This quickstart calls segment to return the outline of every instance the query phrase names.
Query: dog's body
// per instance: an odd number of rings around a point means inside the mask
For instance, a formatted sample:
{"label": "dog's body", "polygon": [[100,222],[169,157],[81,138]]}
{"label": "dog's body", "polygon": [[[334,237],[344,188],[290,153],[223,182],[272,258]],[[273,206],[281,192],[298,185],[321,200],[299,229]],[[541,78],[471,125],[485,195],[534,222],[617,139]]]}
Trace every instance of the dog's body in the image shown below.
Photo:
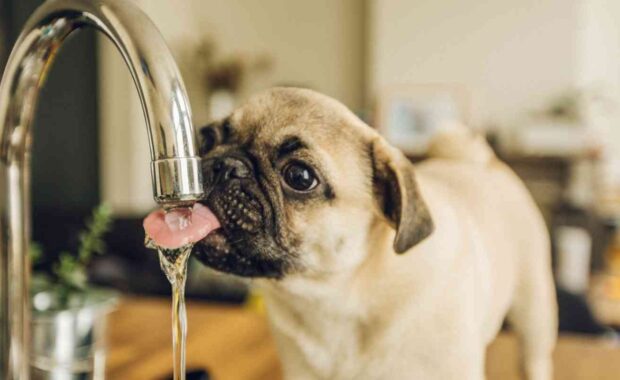
{"label": "dog's body", "polygon": [[[520,338],[523,370],[529,380],[551,379],[551,356],[556,334],[555,294],[551,275],[548,237],[544,223],[532,199],[519,179],[495,157],[485,143],[460,130],[439,139],[432,150],[435,157],[415,166],[416,183],[401,172],[410,166],[368,127],[327,98],[301,92],[305,96],[325,107],[327,114],[341,112],[340,126],[346,123],[369,144],[374,169],[370,175],[364,168],[361,150],[344,141],[318,144],[327,151],[325,171],[340,173],[337,183],[329,182],[336,197],[326,206],[284,208],[289,228],[300,233],[295,251],[300,253],[299,266],[304,269],[289,270],[277,280],[258,280],[265,292],[271,322],[287,379],[484,379],[485,347],[494,339],[507,315]],[[375,184],[376,196],[362,184],[369,175],[373,178],[390,178],[400,186],[398,193]],[[328,149],[337,144],[341,151],[349,151],[351,169],[338,171],[339,153]],[[374,212],[377,196],[384,205],[385,218]],[[231,123],[241,123],[242,117],[233,115]],[[248,107],[254,112],[260,104],[262,100]],[[407,225],[415,226],[415,230],[402,232]],[[385,206],[387,196],[397,199]]]}
{"label": "dog's body", "polygon": [[265,285],[270,315],[288,379],[483,379],[485,347],[497,334],[506,315],[510,310],[513,325],[521,332],[526,356],[531,356],[525,364],[531,379],[550,379],[550,356],[555,340],[554,290],[550,277],[549,249],[545,227],[531,199],[516,176],[501,163],[494,161],[482,164],[434,159],[418,165],[416,173],[421,192],[431,211],[436,227],[434,234],[402,256],[394,254],[392,247],[393,231],[380,223],[374,225],[368,236],[367,261],[357,269],[329,279],[288,278],[276,283],[270,282]]}

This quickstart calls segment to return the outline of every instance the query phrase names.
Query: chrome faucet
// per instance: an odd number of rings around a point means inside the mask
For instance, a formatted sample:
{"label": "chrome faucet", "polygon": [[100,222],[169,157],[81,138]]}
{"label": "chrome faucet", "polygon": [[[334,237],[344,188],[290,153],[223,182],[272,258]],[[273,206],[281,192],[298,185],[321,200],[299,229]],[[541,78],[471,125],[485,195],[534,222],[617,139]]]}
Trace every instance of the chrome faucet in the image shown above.
{"label": "chrome faucet", "polygon": [[63,41],[75,30],[89,26],[103,32],[116,46],[127,64],[138,90],[146,122],[151,154],[151,170],[154,198],[161,205],[170,207],[192,203],[201,198],[203,193],[200,165],[187,95],[177,67],[162,37],[147,16],[128,0],[49,0],[39,7],[27,22],[13,49],[0,84],[0,380],[25,380],[29,378],[29,314],[30,310],[29,283],[30,266],[27,254],[30,236],[30,191],[29,187],[31,140],[31,124],[38,95],[54,58]]}

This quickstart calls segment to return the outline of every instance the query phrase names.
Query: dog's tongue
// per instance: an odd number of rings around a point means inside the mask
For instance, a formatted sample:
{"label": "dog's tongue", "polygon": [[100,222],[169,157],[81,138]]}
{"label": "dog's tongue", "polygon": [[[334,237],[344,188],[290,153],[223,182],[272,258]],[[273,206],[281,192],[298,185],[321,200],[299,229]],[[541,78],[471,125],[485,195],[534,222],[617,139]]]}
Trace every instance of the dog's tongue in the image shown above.
{"label": "dog's tongue", "polygon": [[220,227],[220,223],[213,213],[206,207],[199,203],[195,203],[191,209],[187,208],[174,209],[167,212],[160,210],[153,211],[144,219],[143,226],[146,233],[157,245],[163,248],[177,248],[190,243],[194,243],[202,239],[214,230]]}

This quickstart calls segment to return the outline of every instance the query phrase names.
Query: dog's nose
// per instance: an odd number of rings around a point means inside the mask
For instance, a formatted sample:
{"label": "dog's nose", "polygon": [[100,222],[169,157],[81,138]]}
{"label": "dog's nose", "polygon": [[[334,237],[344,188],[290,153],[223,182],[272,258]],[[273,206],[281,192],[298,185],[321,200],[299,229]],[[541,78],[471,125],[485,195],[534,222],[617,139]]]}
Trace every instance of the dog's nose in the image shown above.
{"label": "dog's nose", "polygon": [[251,170],[247,163],[240,158],[227,156],[229,157],[218,157],[211,160],[207,166],[210,166],[209,178],[211,179],[212,184],[218,184],[233,179],[240,179],[249,178],[251,175]]}

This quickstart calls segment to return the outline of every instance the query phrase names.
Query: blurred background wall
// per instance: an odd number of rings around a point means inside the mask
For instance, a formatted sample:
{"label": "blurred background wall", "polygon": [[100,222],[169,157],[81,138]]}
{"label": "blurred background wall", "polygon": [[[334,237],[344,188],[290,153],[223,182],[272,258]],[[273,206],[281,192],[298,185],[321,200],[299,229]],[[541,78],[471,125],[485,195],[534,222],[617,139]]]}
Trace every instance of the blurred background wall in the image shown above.
{"label": "blurred background wall", "polygon": [[471,123],[478,128],[518,128],[524,117],[555,96],[569,88],[581,86],[600,86],[617,95],[619,88],[620,29],[618,22],[620,15],[620,3],[613,0],[548,0],[544,1],[530,0],[519,1],[503,0],[484,2],[472,0],[415,1],[415,5],[405,0],[370,0],[369,25],[371,32],[367,92],[371,96],[383,90],[386,86],[402,83],[432,83],[439,82],[460,83],[471,91]]}
{"label": "blurred background wall", "polygon": [[478,125],[514,123],[524,110],[533,109],[543,100],[577,81],[579,60],[577,41],[580,30],[580,16],[578,2],[561,0],[542,1],[530,0],[520,1],[502,0],[490,2],[449,0],[445,1],[418,1],[414,8],[409,1],[372,0],[370,21],[372,44],[367,85],[370,94],[383,90],[387,86],[400,83],[420,83],[451,82],[465,84],[472,90],[472,122]]}

